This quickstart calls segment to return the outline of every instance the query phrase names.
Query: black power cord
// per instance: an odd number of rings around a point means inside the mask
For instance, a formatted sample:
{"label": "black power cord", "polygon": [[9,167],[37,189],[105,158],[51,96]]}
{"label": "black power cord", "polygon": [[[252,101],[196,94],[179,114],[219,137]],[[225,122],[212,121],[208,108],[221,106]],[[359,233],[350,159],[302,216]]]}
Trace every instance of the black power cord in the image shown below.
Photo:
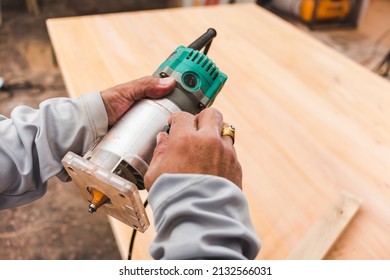
{"label": "black power cord", "polygon": [[[137,231],[136,229],[133,229],[132,237],[131,238],[129,247],[128,256],[128,260],[131,260],[132,258],[132,254],[135,241],[135,239]],[[144,208],[146,208],[148,204],[148,200],[146,198],[146,201],[144,203]]]}
{"label": "black power cord", "polygon": [[[131,260],[132,258],[132,253],[134,245],[136,235],[137,231],[136,229],[133,229],[133,231],[129,247],[128,258],[128,260]],[[170,125],[165,125],[161,131],[169,134],[170,130]],[[146,199],[144,203],[144,208],[146,208],[148,204],[148,199]]]}

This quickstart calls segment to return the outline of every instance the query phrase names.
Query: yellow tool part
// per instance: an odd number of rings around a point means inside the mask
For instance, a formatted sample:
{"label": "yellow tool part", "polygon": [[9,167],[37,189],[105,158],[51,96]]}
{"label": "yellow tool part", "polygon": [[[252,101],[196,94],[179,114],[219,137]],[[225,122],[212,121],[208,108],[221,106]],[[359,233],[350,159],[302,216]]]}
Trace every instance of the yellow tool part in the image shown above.
{"label": "yellow tool part", "polygon": [[309,22],[313,20],[313,16],[316,16],[316,20],[323,20],[342,19],[348,16],[351,9],[351,5],[350,0],[318,0],[318,4],[315,12],[315,0],[302,0],[300,9],[301,17],[303,21]]}
{"label": "yellow tool part", "polygon": [[108,200],[108,198],[105,194],[94,188],[90,188],[91,193],[92,195],[92,199],[91,204],[96,205],[94,206],[99,207],[103,204]]}

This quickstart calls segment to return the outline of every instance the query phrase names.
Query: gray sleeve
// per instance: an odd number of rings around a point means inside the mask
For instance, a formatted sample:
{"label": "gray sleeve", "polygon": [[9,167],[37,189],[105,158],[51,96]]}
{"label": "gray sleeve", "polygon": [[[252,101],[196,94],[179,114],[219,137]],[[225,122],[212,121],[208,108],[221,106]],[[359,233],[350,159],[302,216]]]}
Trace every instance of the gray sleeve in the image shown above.
{"label": "gray sleeve", "polygon": [[107,132],[108,119],[100,93],[96,92],[81,97],[77,99],[61,98],[49,99],[41,103],[38,110],[25,106],[16,107],[12,112],[10,118],[0,117],[0,210],[26,204],[43,196],[46,190],[46,182],[49,178],[58,174],[62,169],[61,160],[68,150],[80,154],[85,153],[95,140]]}
{"label": "gray sleeve", "polygon": [[214,176],[189,174],[163,174],[154,184],[149,194],[149,201],[154,213],[155,225],[157,234],[150,248],[151,255],[156,259],[254,259],[260,250],[260,241],[251,223],[246,199],[241,190],[234,184],[226,179]]}

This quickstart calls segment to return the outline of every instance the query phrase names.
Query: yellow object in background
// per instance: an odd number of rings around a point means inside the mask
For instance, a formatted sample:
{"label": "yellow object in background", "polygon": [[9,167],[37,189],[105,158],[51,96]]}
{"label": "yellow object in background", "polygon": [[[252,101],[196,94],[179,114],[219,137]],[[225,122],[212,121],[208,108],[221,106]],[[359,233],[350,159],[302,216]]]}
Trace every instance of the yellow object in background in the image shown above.
{"label": "yellow object in background", "polygon": [[323,20],[342,19],[347,17],[351,9],[351,0],[318,0],[318,5],[315,13],[313,13],[315,6],[315,0],[302,0],[301,5],[301,19],[304,21],[309,22],[313,20],[313,15],[316,15],[316,20]]}

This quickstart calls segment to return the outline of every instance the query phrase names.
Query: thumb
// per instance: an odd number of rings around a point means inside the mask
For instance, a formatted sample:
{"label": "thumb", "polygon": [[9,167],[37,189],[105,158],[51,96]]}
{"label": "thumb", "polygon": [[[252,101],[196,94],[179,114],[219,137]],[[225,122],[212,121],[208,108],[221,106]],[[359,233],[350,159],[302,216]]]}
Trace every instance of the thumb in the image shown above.
{"label": "thumb", "polygon": [[153,157],[144,178],[145,188],[149,191],[155,180],[162,174],[160,166],[162,164],[165,153],[167,148],[168,142],[168,134],[165,132],[160,132],[157,136],[156,141],[157,139],[157,144],[154,150]]}
{"label": "thumb", "polygon": [[135,101],[145,97],[160,98],[171,92],[175,86],[175,81],[172,77],[160,78],[149,76],[145,76],[145,77],[121,84],[105,90],[100,93],[104,103],[108,118],[109,126],[111,126],[132,106]]}
{"label": "thumb", "polygon": [[151,165],[154,163],[160,162],[161,159],[165,153],[167,147],[168,141],[168,134],[165,132],[161,132],[159,133],[158,134],[156,138],[157,142],[157,143],[156,147],[154,151],[152,160]]}
{"label": "thumb", "polygon": [[164,96],[172,91],[175,86],[175,81],[172,77],[160,78],[149,76],[145,76],[145,77],[137,79],[127,83],[122,84],[123,88],[122,94],[126,99],[133,100],[139,100],[146,97],[155,98],[159,98]]}

